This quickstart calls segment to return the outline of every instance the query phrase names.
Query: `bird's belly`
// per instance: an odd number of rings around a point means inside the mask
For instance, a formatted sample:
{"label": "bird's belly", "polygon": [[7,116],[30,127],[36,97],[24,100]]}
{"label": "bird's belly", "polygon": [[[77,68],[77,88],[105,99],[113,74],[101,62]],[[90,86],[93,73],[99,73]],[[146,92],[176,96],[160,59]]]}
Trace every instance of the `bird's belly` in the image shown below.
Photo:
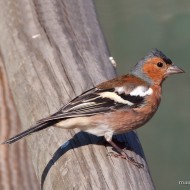
{"label": "bird's belly", "polygon": [[143,115],[145,116],[140,115],[136,115],[136,117],[129,119],[127,119],[121,123],[120,124],[119,126],[114,126],[112,127],[116,130],[114,130],[116,134],[123,133],[125,133],[136,129],[144,125],[152,116],[150,115]]}
{"label": "bird's belly", "polygon": [[125,133],[136,129],[142,126],[150,120],[156,111],[156,110],[147,111],[145,110],[142,112],[141,110],[140,112],[136,111],[124,112],[122,111],[116,113],[118,114],[110,114],[107,119],[107,122],[104,121],[110,128],[113,132],[114,134]]}
{"label": "bird's belly", "polygon": [[78,128],[83,131],[93,134],[97,136],[104,136],[106,133],[111,132],[114,134],[125,133],[133,130],[140,127],[146,123],[154,114],[156,111],[156,109],[147,109],[142,110],[141,108],[141,111],[136,110],[132,110],[128,111],[122,110],[107,113],[103,114],[98,114],[93,116],[87,117],[75,118],[69,119],[63,122],[64,126],[63,128]]}
{"label": "bird's belly", "polygon": [[104,136],[106,133],[111,132],[112,132],[112,130],[109,126],[104,124],[101,124],[96,126],[94,125],[89,128],[83,131],[90,133],[91,134],[93,134],[97,136]]}
{"label": "bird's belly", "polygon": [[115,129],[115,133],[123,133],[131,131],[136,129],[142,126],[150,120],[156,111],[156,109],[151,109],[153,110],[146,111],[146,110],[138,112],[139,111],[135,111],[129,114],[126,114],[123,118],[119,124],[119,126],[113,126]]}
{"label": "bird's belly", "polygon": [[[56,123],[56,127],[67,129],[70,129],[77,128],[83,131],[93,134],[97,136],[104,136],[105,133],[112,131],[112,130],[109,125],[104,122],[99,122],[104,120],[99,118],[99,119],[96,118],[92,120],[90,119],[95,117],[93,117],[93,116],[91,117],[85,117],[71,118],[58,123],[57,125]],[[100,117],[102,116],[101,114]]]}

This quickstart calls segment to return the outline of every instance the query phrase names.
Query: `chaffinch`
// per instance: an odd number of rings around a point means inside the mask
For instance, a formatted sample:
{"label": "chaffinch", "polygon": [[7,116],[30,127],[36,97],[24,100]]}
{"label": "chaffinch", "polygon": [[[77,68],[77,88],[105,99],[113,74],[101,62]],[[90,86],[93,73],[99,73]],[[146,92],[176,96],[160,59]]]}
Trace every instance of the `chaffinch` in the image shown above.
{"label": "chaffinch", "polygon": [[54,114],[37,122],[35,126],[11,138],[2,144],[10,144],[30,134],[41,130],[51,126],[64,128],[65,129],[69,129],[78,128],[89,133],[99,136],[104,136],[107,142],[109,142],[119,153],[121,157],[127,159],[138,167],[142,166],[127,155],[116,143],[112,141],[112,136],[115,134],[119,134],[128,132],[138,128],[145,124],[155,113],[160,103],[162,90],[162,83],[169,75],[177,73],[183,73],[184,71],[173,64],[171,60],[160,51],[156,49],[151,51],[142,59],[136,64],[129,74],[104,82],[78,96],[60,109]]}

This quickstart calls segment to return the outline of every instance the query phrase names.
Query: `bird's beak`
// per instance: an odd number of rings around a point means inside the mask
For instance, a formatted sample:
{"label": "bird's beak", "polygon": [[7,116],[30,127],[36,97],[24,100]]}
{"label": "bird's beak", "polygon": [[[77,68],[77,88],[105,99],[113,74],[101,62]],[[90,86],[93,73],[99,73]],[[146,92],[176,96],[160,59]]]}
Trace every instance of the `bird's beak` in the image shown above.
{"label": "bird's beak", "polygon": [[184,71],[178,67],[172,64],[169,68],[168,66],[167,72],[167,76],[173,74],[184,73]]}

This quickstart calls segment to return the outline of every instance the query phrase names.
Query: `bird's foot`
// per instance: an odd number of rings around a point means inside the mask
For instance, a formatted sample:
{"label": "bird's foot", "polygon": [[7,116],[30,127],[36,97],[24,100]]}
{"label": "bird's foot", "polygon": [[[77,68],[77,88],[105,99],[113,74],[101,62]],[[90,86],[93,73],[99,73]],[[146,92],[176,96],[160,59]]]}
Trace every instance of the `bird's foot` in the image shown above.
{"label": "bird's foot", "polygon": [[117,143],[117,146],[124,150],[129,150],[134,151],[134,149],[132,147],[127,141],[125,142],[120,141],[115,138],[113,140],[116,145]]}
{"label": "bird's foot", "polygon": [[108,156],[112,156],[118,158],[126,159],[127,160],[134,165],[139,168],[144,168],[144,165],[136,161],[135,160],[134,158],[129,156],[125,153],[123,152],[122,154],[118,154],[113,152],[109,152],[108,155]]}

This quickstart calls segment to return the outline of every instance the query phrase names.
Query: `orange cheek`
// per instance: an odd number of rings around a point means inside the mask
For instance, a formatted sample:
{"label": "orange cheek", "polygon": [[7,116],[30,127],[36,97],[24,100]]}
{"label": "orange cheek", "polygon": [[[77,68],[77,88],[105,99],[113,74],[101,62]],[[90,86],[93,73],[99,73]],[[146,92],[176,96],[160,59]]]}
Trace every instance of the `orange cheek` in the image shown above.
{"label": "orange cheek", "polygon": [[159,70],[161,69],[155,67],[155,65],[149,64],[145,65],[144,64],[143,72],[150,78],[154,81],[161,81],[164,75],[163,74],[162,70]]}

